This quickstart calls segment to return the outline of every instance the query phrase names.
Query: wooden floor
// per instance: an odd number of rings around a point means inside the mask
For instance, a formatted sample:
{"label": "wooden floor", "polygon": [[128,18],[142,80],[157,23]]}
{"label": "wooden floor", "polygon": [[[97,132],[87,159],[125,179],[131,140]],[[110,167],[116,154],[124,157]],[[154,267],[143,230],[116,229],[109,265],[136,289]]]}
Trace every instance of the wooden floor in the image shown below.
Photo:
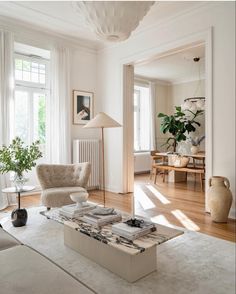
{"label": "wooden floor", "polygon": [[[134,189],[135,199],[135,211],[137,215],[146,216],[159,223],[166,224],[172,224],[192,230],[200,232],[230,241],[236,242],[236,221],[229,219],[228,223],[222,224],[212,222],[209,214],[205,213],[204,208],[204,193],[200,192],[200,186],[198,182],[190,178],[187,183],[163,183],[159,175],[155,186],[149,179],[149,175],[140,175],[135,177],[135,185]],[[126,212],[131,212],[131,203],[132,193],[128,194],[118,194],[107,192],[106,195],[106,206],[115,207]],[[37,195],[22,197],[22,207],[31,207],[40,205],[40,195]],[[89,199],[98,203],[102,203],[102,195],[101,191],[91,191]],[[14,207],[8,207],[4,212],[11,211]],[[0,213],[0,219],[4,217],[4,213]]]}

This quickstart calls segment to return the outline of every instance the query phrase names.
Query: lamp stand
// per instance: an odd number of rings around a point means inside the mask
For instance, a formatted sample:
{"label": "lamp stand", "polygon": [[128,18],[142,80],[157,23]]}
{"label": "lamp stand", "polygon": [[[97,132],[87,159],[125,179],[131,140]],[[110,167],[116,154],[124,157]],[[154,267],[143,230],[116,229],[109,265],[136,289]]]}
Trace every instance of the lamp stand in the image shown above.
{"label": "lamp stand", "polygon": [[105,164],[104,149],[104,129],[102,126],[101,130],[102,136],[102,180],[103,178],[102,182],[103,184],[102,183],[103,187],[102,186],[103,193],[103,204],[105,208]]}

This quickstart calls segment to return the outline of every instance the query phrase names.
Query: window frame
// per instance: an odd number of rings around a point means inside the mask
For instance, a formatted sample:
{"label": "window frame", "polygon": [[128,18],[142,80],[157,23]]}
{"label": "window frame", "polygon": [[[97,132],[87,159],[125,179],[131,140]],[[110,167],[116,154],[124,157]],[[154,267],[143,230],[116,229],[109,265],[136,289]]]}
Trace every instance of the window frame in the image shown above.
{"label": "window frame", "polygon": [[137,138],[138,144],[138,148],[139,146],[138,150],[135,150],[135,145],[134,148],[134,152],[142,152],[140,147],[141,147],[140,144],[140,90],[136,89],[134,89],[134,94],[138,95],[137,96],[137,103],[136,107],[134,104],[134,112],[138,113],[137,114],[137,123],[136,128],[134,124],[134,129],[136,129]]}
{"label": "window frame", "polygon": [[[136,88],[149,88],[148,84],[144,83],[140,84],[139,82],[136,83],[135,81],[134,86],[134,93],[138,94],[138,99],[136,109],[137,109],[136,111],[138,115],[138,123],[136,127],[136,129],[138,140],[138,145],[139,149],[137,150],[135,150],[135,145],[134,148],[134,153],[142,153],[151,151],[151,148],[147,149],[141,149],[141,128],[140,124],[141,118],[140,112],[141,114],[141,90]],[[133,109],[135,113],[135,105],[133,108]],[[135,124],[134,127],[135,129]],[[133,104],[134,106],[134,103]]]}
{"label": "window frame", "polygon": [[[29,127],[28,142],[31,144],[34,140],[34,94],[39,94],[41,93],[45,95],[46,103],[46,107],[45,111],[47,112],[46,108],[47,110],[48,99],[50,95],[50,78],[49,80],[50,71],[49,73],[50,67],[50,60],[43,58],[39,56],[35,56],[27,55],[15,52],[14,55],[14,78],[15,76],[15,59],[28,60],[26,61],[34,62],[45,65],[45,84],[34,82],[29,81],[17,80],[15,77],[15,92],[19,91],[26,92],[27,92],[28,96],[27,107],[29,117],[28,118]],[[44,145],[47,143],[43,143],[40,145]],[[15,133],[15,129],[14,127],[14,131]],[[46,138],[46,133],[45,136]]]}
{"label": "window frame", "polygon": [[46,65],[45,66],[45,84],[33,82],[29,81],[19,80],[15,78],[15,87],[20,86],[32,88],[43,89],[49,89],[50,85],[49,74],[49,60],[35,55],[33,56],[15,52],[14,55],[14,78],[15,76],[15,59],[20,59],[28,61],[32,63],[33,62]]}

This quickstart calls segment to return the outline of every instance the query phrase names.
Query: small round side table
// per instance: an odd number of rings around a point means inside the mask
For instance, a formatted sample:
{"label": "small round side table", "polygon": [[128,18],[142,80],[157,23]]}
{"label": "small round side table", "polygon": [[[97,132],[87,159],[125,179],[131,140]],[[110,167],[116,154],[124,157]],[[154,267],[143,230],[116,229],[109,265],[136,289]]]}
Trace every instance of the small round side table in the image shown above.
{"label": "small round side table", "polygon": [[17,193],[18,197],[18,208],[14,209],[11,214],[11,218],[13,226],[18,227],[20,227],[26,225],[27,220],[28,216],[27,211],[26,209],[20,207],[20,199],[21,193],[26,192],[28,192],[33,190],[36,188],[33,186],[23,186],[22,188],[18,189],[15,187],[10,187],[3,189],[2,190],[3,193]]}

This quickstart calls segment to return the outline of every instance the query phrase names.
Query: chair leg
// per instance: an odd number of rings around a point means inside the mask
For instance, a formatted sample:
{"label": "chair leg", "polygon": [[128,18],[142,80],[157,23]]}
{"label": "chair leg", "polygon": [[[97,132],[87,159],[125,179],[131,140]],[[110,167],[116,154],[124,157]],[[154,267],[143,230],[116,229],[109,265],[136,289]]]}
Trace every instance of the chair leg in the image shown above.
{"label": "chair leg", "polygon": [[157,176],[157,169],[155,169],[155,173],[154,184],[156,184]]}
{"label": "chair leg", "polygon": [[163,176],[163,184],[165,181],[165,177],[166,171],[164,169]]}
{"label": "chair leg", "polygon": [[203,174],[199,173],[200,177],[200,182],[201,188],[201,192],[203,192],[203,184],[202,175]]}
{"label": "chair leg", "polygon": [[153,167],[150,171],[150,180],[152,180],[153,172]]}

